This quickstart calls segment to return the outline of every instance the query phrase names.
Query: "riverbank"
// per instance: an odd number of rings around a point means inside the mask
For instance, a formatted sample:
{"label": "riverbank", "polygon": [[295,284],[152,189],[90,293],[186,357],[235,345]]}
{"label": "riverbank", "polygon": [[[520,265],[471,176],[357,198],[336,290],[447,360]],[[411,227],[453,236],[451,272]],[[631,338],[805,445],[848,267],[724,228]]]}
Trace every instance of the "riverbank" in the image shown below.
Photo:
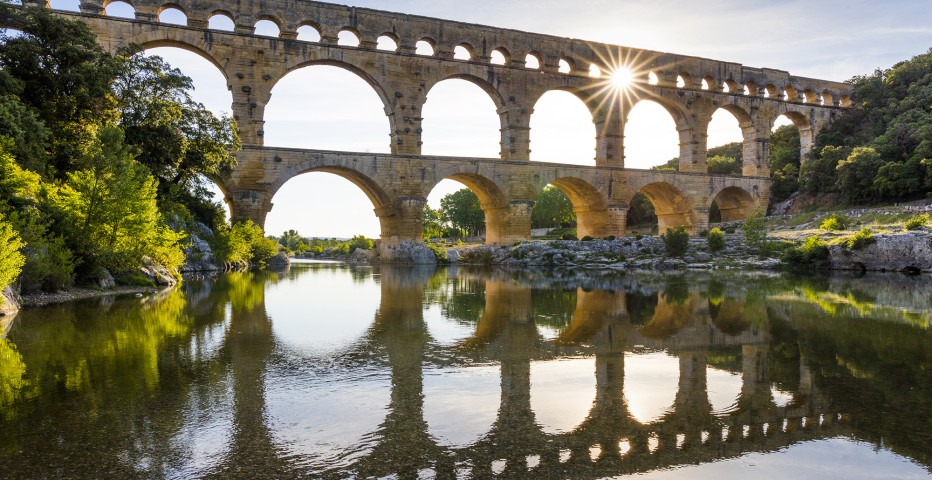
{"label": "riverbank", "polygon": [[153,294],[173,287],[164,287],[160,288],[152,287],[128,286],[116,287],[105,289],[74,288],[69,290],[52,293],[37,293],[22,296],[20,307],[34,307],[91,298],[133,294]]}

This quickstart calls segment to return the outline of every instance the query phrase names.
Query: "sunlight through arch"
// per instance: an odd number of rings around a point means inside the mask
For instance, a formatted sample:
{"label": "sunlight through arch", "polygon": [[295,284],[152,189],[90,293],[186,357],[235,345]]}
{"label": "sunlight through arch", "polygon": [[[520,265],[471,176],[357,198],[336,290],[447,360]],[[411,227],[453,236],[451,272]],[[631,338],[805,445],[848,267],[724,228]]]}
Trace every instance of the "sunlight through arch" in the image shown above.
{"label": "sunlight through arch", "polygon": [[708,137],[707,144],[708,148],[718,147],[727,144],[736,142],[740,143],[743,142],[743,137],[739,122],[735,115],[722,108],[720,108],[714,112],[708,125],[707,135]]}
{"label": "sunlight through arch", "polygon": [[294,177],[284,184],[273,197],[274,208],[268,213],[264,228],[269,234],[278,235],[293,228],[306,237],[333,238],[350,238],[356,235],[363,235],[372,239],[378,239],[381,234],[380,220],[375,215],[372,200],[356,185],[341,175],[325,172],[311,172]]}
{"label": "sunlight through arch", "polygon": [[628,352],[625,356],[625,370],[624,397],[632,417],[640,423],[645,424],[655,422],[672,410],[678,389],[680,367],[678,358],[662,352],[636,354]]}
{"label": "sunlight through arch", "polygon": [[447,79],[433,86],[427,94],[427,100],[422,111],[423,117],[422,154],[429,155],[462,156],[489,158],[496,158],[500,157],[501,125],[496,106],[487,92],[471,81],[462,79]]}
{"label": "sunlight through arch", "polygon": [[670,113],[662,105],[650,100],[642,100],[631,109],[625,123],[625,168],[647,169],[663,164],[679,156],[679,136],[675,122]]}
{"label": "sunlight through arch", "polygon": [[595,128],[590,111],[576,95],[565,91],[553,90],[545,93],[536,103],[530,120],[531,160],[536,161],[585,165],[595,165],[594,155],[595,147]]}
{"label": "sunlight through arch", "polygon": [[271,99],[265,110],[265,144],[271,146],[312,149],[386,153],[390,153],[389,122],[384,111],[384,104],[372,86],[359,76],[341,67],[328,65],[314,65],[295,70],[285,76],[273,87]]}

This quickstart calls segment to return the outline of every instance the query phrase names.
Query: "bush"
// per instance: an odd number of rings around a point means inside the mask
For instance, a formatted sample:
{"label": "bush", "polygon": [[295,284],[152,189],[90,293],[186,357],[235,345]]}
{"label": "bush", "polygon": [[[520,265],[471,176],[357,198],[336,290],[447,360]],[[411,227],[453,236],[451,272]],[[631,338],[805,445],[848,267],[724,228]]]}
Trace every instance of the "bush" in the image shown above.
{"label": "bush", "polygon": [[854,235],[847,240],[847,247],[853,250],[857,250],[865,247],[875,242],[872,233],[872,229],[865,227],[861,229]]}
{"label": "bush", "polygon": [[562,240],[573,241],[578,240],[576,236],[577,235],[566,233],[568,234],[563,234],[561,238]]}
{"label": "bush", "polygon": [[440,264],[446,264],[450,262],[447,255],[447,250],[443,247],[438,246],[431,243],[426,243],[427,246],[434,254],[439,265]]}
{"label": "bush", "polygon": [[611,241],[615,240],[617,237],[614,235],[610,235],[605,237],[604,236],[604,240]]}
{"label": "bush", "polygon": [[825,219],[820,226],[820,229],[828,231],[838,231],[845,230],[848,226],[848,221],[847,217],[840,215],[831,215]]}
{"label": "bush", "polygon": [[792,270],[801,271],[816,269],[824,269],[828,267],[829,259],[829,251],[828,247],[817,234],[808,238],[801,246],[785,249],[782,259],[788,268]]}
{"label": "bush", "polygon": [[746,219],[743,227],[745,238],[747,245],[760,251],[763,251],[766,245],[766,238],[767,234],[766,225],[766,218],[763,209],[757,208]]}
{"label": "bush", "polygon": [[369,239],[362,235],[356,235],[350,239],[347,243],[349,248],[349,253],[353,252],[357,249],[371,250],[374,245],[373,241]]}
{"label": "bush", "polygon": [[673,257],[682,257],[686,252],[688,248],[689,234],[683,227],[677,227],[675,228],[667,228],[666,234],[662,235],[662,238],[666,247],[667,255]]}
{"label": "bush", "polygon": [[707,235],[708,249],[711,252],[717,252],[723,250],[726,246],[725,239],[723,231],[717,228],[713,228]]}
{"label": "bush", "polygon": [[585,242],[589,242],[594,240],[594,238],[590,236],[587,235],[582,238],[581,241]]}
{"label": "bush", "polygon": [[710,232],[708,229],[701,229],[698,236],[704,238],[708,236]]}
{"label": "bush", "polygon": [[924,214],[912,217],[907,220],[904,225],[905,229],[909,231],[918,229],[926,225],[929,221],[929,215]]}

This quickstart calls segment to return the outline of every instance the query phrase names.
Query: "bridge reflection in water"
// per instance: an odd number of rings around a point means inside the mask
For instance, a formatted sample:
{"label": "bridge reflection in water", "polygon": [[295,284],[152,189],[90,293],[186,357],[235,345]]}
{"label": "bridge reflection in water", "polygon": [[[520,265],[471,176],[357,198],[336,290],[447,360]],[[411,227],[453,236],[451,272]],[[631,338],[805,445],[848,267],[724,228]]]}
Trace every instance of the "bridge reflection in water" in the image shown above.
{"label": "bridge reflection in water", "polygon": [[[381,270],[381,301],[370,330],[343,355],[363,364],[384,351],[391,370],[391,396],[386,417],[367,438],[374,446],[349,466],[317,474],[337,478],[351,474],[359,478],[384,477],[413,478],[432,473],[438,478],[475,477],[538,478],[542,475],[583,478],[647,471],[677,465],[709,462],[753,452],[776,451],[798,442],[849,434],[845,412],[838,411],[814,383],[804,357],[799,358],[798,383],[787,406],[774,403],[768,360],[771,341],[765,310],[731,298],[711,308],[708,300],[693,291],[678,299],[661,292],[650,318],[632,318],[627,308],[625,291],[577,290],[576,306],[569,324],[551,341],[541,336],[535,324],[532,288],[510,279],[460,274],[457,280],[484,284],[484,304],[472,335],[446,347],[433,341],[424,318],[425,288],[433,272],[394,268]],[[264,363],[273,350],[272,322],[261,303],[250,310],[233,309],[226,343],[235,378],[235,442],[228,458],[264,469],[262,475],[285,476],[289,468],[268,427],[264,423]],[[424,368],[491,363],[500,364],[501,394],[497,418],[480,440],[468,445],[442,446],[431,436],[424,413]],[[531,404],[531,364],[535,361],[575,356],[595,356],[595,399],[584,421],[571,431],[549,435],[536,420]],[[679,380],[673,408],[656,421],[641,423],[631,413],[624,394],[626,351],[665,350],[679,359]],[[714,413],[707,390],[707,355],[723,349],[740,350],[741,390],[736,405],[722,413]],[[221,469],[221,477],[253,475],[250,471]]]}
{"label": "bridge reflection in water", "polygon": [[284,274],[241,273],[186,282],[184,289],[146,300],[128,299],[23,310],[0,347],[0,474],[1,478],[571,478],[590,479],[690,465],[703,469],[748,461],[749,454],[810,462],[799,467],[802,477],[834,460],[832,474],[922,475],[932,471],[932,334],[932,279],[887,276],[870,279],[810,279],[713,273],[601,277],[594,272],[488,272],[297,265]]}

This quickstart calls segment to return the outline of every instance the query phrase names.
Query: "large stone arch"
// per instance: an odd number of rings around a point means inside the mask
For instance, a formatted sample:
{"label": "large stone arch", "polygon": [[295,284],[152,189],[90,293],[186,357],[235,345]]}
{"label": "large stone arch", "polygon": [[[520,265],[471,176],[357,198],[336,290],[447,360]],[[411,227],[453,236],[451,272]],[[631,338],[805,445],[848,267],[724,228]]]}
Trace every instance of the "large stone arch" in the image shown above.
{"label": "large stone arch", "polygon": [[229,72],[224,68],[224,64],[228,62],[230,53],[228,49],[224,47],[217,48],[216,44],[205,40],[204,35],[195,35],[178,29],[164,28],[148,30],[111,46],[113,53],[120,48],[132,45],[139,45],[145,50],[165,47],[178,48],[195,54],[209,61],[224,77],[229,84],[230,79]]}
{"label": "large stone arch", "polygon": [[769,125],[771,129],[781,115],[788,118],[799,131],[800,139],[800,161],[805,162],[806,157],[810,152],[814,145],[816,132],[811,123],[809,117],[805,114],[797,111],[785,109],[780,109],[770,120]]}
{"label": "large stone arch", "polygon": [[667,228],[683,227],[692,234],[696,234],[701,220],[697,218],[688,196],[679,190],[676,186],[663,180],[659,180],[639,186],[636,186],[637,190],[633,190],[628,193],[625,203],[630,205],[632,198],[638,193],[642,194],[653,204],[658,221],[658,231],[663,234]]}
{"label": "large stone arch", "polygon": [[513,227],[511,223],[511,205],[507,194],[507,190],[490,178],[480,173],[456,171],[448,171],[438,175],[435,182],[426,189],[425,185],[425,193],[429,193],[441,180],[448,179],[461,183],[474,193],[478,199],[485,216],[486,238],[486,244],[502,243],[506,240],[511,239],[510,231]]}
{"label": "large stone arch", "polygon": [[[434,124],[438,116],[431,116],[430,110],[436,107],[436,100],[432,103],[430,99],[437,86],[452,80],[461,80],[475,86],[480,90],[491,100],[492,108],[489,115],[498,117],[497,134],[495,143],[497,147],[495,153],[473,152],[471,156],[510,159],[516,156],[522,159],[527,159],[528,149],[525,141],[512,141],[510,135],[512,120],[515,112],[508,105],[503,94],[488,81],[470,73],[457,72],[447,75],[439,75],[435,78],[426,81],[423,87],[424,93],[420,111],[422,135],[421,142],[428,141],[428,149],[431,154],[449,155],[449,153],[434,151],[429,139],[434,139],[432,127],[437,127],[441,125],[450,126],[442,121]],[[486,146],[484,134],[482,142],[472,142],[473,146],[479,145]],[[517,123],[524,123],[521,118],[516,118]],[[492,134],[491,130],[482,132]],[[485,121],[480,125],[486,125]]]}
{"label": "large stone arch", "polygon": [[698,128],[696,117],[682,102],[648,92],[639,91],[632,99],[626,99],[622,112],[624,129],[627,129],[630,112],[640,103],[646,101],[654,102],[664,108],[673,120],[677,132],[679,143],[679,172],[706,172],[706,137],[703,129]]}
{"label": "large stone arch", "polygon": [[[734,103],[730,103],[721,106],[715,111],[723,110],[733,115],[737,122],[742,135],[742,173],[746,175],[754,175],[770,161],[768,159],[763,158],[763,153],[757,140],[758,134],[754,120],[750,112],[743,106]],[[708,127],[711,121],[711,115],[705,125],[707,137]]]}
{"label": "large stone arch", "polygon": [[756,207],[758,203],[750,192],[738,186],[728,186],[721,189],[710,196],[708,207],[711,208],[712,204],[717,204],[721,215],[721,222],[727,222],[741,220],[745,219]]}
{"label": "large stone arch", "polygon": [[[578,100],[580,106],[584,107],[589,114],[588,121],[588,125],[591,129],[593,135],[591,139],[593,150],[586,156],[587,160],[595,161],[593,155],[598,147],[598,138],[600,135],[595,119],[597,110],[593,102],[588,102],[584,91],[578,88],[565,86],[559,86],[552,88],[543,88],[531,91],[526,98],[528,102],[527,108],[530,113],[528,117],[528,127],[530,131],[528,136],[529,142],[529,146],[531,153],[530,157],[537,161],[541,161],[540,157],[534,158],[533,152],[535,149],[533,142],[534,138],[541,138],[534,136],[534,131],[531,124],[541,116],[540,103],[548,94],[555,93],[565,94]],[[576,122],[571,125],[578,126],[580,122]]]}
{"label": "large stone arch", "polygon": [[573,210],[576,215],[577,223],[577,234],[579,238],[587,237],[600,238],[619,233],[608,209],[608,197],[589,182],[577,177],[561,177],[550,181],[550,185],[560,189],[569,199],[573,206]]}
{"label": "large stone arch", "polygon": [[356,75],[366,82],[375,92],[383,104],[387,116],[393,109],[394,99],[388,94],[388,90],[382,81],[371,75],[369,70],[344,60],[321,59],[309,60],[303,59],[286,62],[281,74],[270,83],[269,88],[269,93],[283,79],[288,75],[296,71],[307,67],[320,66],[328,66],[340,68]]}
{"label": "large stone arch", "polygon": [[426,93],[425,96],[429,98],[430,93],[436,85],[448,80],[465,80],[477,86],[485,92],[490,98],[498,110],[506,105],[505,99],[500,91],[488,81],[475,75],[467,73],[455,73],[455,74],[439,76],[425,83],[423,87]]}

